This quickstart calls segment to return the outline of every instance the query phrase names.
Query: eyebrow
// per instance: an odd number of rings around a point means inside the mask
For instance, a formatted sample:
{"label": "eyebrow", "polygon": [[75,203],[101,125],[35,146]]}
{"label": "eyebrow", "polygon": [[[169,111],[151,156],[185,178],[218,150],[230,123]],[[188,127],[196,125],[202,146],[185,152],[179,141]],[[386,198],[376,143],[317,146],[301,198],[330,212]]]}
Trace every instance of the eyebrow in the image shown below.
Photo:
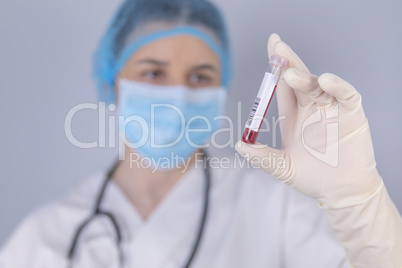
{"label": "eyebrow", "polygon": [[136,63],[137,65],[141,64],[145,64],[145,63],[157,65],[162,66],[166,66],[170,64],[167,62],[157,60],[153,59],[144,59],[142,60],[141,60]]}
{"label": "eyebrow", "polygon": [[[137,65],[144,64],[151,64],[161,66],[168,66],[169,64],[169,62],[162,61],[154,59],[149,58],[147,59],[140,60],[136,62]],[[204,64],[197,65],[191,68],[193,71],[206,70],[210,70],[214,72],[216,72],[218,71],[216,67],[215,67],[211,64],[206,63]]]}
{"label": "eyebrow", "polygon": [[200,64],[202,65],[198,65],[192,68],[193,71],[206,70],[204,69],[209,70],[210,70],[214,72],[218,71],[217,70],[217,68],[210,64]]}

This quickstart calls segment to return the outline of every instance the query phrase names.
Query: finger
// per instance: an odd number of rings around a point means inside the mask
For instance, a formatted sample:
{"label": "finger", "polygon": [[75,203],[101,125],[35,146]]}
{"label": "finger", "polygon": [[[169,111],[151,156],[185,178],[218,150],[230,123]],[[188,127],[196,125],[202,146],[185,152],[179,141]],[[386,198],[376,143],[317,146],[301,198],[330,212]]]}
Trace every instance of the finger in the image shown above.
{"label": "finger", "polygon": [[361,97],[357,90],[350,84],[344,80],[333,74],[327,73],[321,75],[318,79],[318,83],[319,83],[321,88],[327,93],[337,99],[341,104],[346,105],[352,106],[356,105],[356,101],[360,103]]}
{"label": "finger", "polygon": [[282,181],[290,184],[292,178],[290,170],[290,163],[287,156],[284,151],[265,146],[257,143],[253,145],[248,144],[241,141],[237,141],[235,148],[239,154],[246,158],[252,165],[261,169]]}
{"label": "finger", "polygon": [[269,58],[273,55],[274,51],[274,46],[277,42],[281,41],[281,39],[279,35],[275,33],[274,33],[272,34],[271,34],[268,40],[268,56]]}
{"label": "finger", "polygon": [[[297,110],[298,100],[303,99],[300,92],[295,91],[292,87],[287,86],[287,87],[280,86],[283,84],[287,84],[283,77],[278,85],[278,91],[277,95],[278,101],[278,107],[280,108],[281,106],[285,107],[285,115],[290,112],[294,114],[295,110]],[[287,44],[282,41],[279,41],[274,44],[273,53],[283,57],[288,60],[288,68],[294,68],[305,71],[305,72],[309,72],[308,68],[305,65],[299,57],[293,51]],[[292,96],[292,102],[289,102],[290,96]],[[285,90],[281,90],[282,87]]]}
{"label": "finger", "polygon": [[[293,89],[287,86],[285,82],[284,82],[282,78],[278,83],[278,87],[276,92],[278,103],[279,116],[280,115],[287,115],[294,114],[296,110],[297,106],[297,99]],[[274,47],[276,43],[281,42],[280,36],[274,33],[269,36],[267,48],[269,57],[273,55],[274,51]]]}
{"label": "finger", "polygon": [[290,47],[289,45],[282,41],[279,41],[274,44],[273,51],[273,53],[283,57],[287,59],[288,61],[288,67],[292,67],[298,69],[308,72],[309,72],[308,68],[306,66],[303,62],[297,55]]}
{"label": "finger", "polygon": [[303,106],[315,103],[321,106],[324,106],[335,101],[335,98],[330,95],[322,90],[318,82],[318,77],[315,75],[305,71],[294,68],[290,68],[286,70],[283,76],[287,84],[295,90],[297,98],[299,104]]}

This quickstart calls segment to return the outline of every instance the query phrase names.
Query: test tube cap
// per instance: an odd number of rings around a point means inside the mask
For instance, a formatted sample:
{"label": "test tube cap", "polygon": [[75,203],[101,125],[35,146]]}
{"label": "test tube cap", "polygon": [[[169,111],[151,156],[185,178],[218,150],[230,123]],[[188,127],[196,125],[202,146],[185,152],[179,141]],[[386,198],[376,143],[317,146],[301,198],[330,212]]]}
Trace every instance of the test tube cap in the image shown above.
{"label": "test tube cap", "polygon": [[285,58],[275,54],[271,56],[269,62],[270,65],[275,65],[282,69],[283,70],[285,70],[287,66],[288,62],[289,61]]}

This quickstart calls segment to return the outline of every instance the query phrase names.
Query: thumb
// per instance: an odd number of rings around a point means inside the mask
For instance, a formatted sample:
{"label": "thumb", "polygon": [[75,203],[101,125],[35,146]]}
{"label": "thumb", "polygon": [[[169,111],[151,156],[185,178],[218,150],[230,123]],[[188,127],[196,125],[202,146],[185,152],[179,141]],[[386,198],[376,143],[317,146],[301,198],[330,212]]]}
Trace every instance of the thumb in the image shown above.
{"label": "thumb", "polygon": [[291,185],[292,175],[289,156],[284,151],[269,147],[258,143],[254,144],[248,144],[242,141],[238,141],[235,146],[235,148],[240,155],[244,157],[254,166],[259,168],[283,182]]}

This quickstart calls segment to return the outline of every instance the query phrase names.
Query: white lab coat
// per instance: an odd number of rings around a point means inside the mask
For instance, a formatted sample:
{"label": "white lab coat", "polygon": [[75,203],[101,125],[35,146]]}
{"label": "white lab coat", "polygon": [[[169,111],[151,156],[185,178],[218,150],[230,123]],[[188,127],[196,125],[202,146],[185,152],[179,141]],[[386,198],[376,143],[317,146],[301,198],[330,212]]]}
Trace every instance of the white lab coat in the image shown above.
{"label": "white lab coat", "polygon": [[[203,237],[192,267],[197,268],[338,268],[350,267],[347,263],[343,248],[335,239],[323,213],[313,200],[303,196],[292,189],[257,169],[247,170],[233,167],[229,169],[216,167],[211,169],[212,177],[210,207]],[[143,221],[136,210],[125,197],[120,189],[112,181],[108,187],[101,207],[115,215],[123,234],[123,248],[128,268],[175,268],[182,267],[192,248],[198,229],[203,201],[204,174],[200,165],[188,171],[171,190],[148,219]],[[98,190],[104,179],[105,172],[88,179],[67,195],[35,212],[24,220],[5,244],[0,252],[0,268],[58,268],[67,266],[66,255],[76,229],[90,214],[93,208]],[[110,223],[103,218],[99,218],[88,227],[79,243],[76,267],[93,268],[105,268],[118,267],[117,252],[113,230]]]}

